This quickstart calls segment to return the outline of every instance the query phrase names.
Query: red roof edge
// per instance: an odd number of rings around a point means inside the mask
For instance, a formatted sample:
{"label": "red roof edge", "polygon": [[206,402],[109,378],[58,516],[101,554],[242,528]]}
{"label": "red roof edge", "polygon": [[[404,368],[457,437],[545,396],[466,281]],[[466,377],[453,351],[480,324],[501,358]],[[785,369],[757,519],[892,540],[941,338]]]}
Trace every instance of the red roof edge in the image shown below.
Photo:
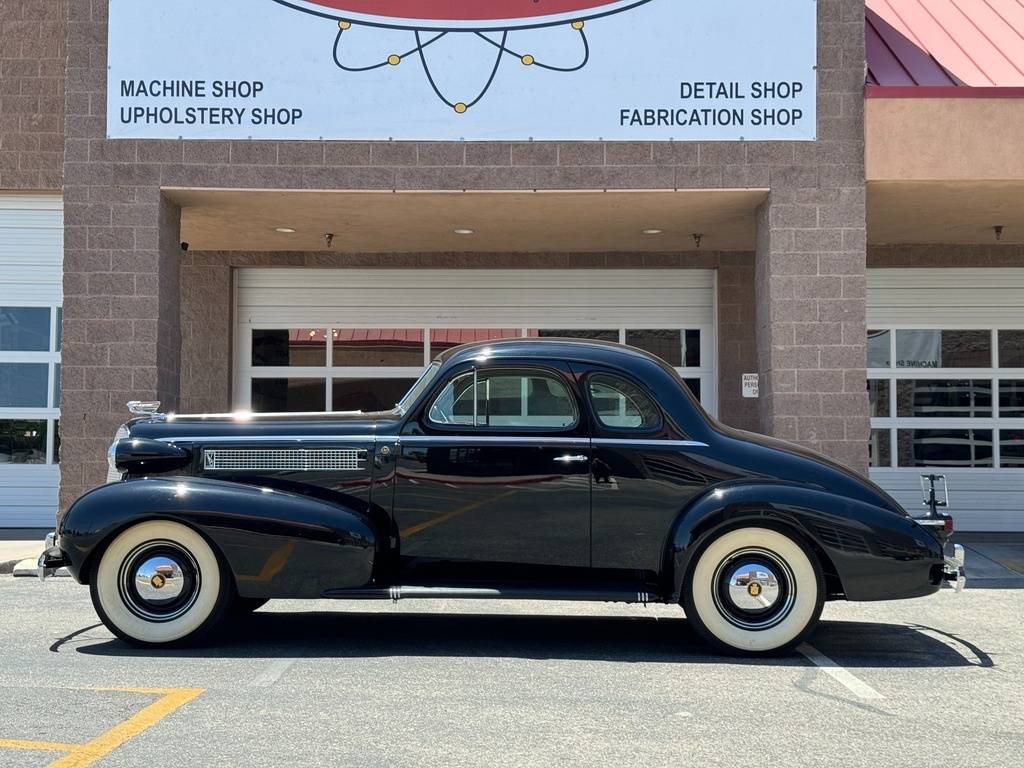
{"label": "red roof edge", "polygon": [[895,98],[899,99],[920,98],[958,99],[965,98],[1011,98],[1020,99],[1024,98],[1024,87],[975,87],[953,86],[888,86],[868,84],[865,87],[865,98]]}

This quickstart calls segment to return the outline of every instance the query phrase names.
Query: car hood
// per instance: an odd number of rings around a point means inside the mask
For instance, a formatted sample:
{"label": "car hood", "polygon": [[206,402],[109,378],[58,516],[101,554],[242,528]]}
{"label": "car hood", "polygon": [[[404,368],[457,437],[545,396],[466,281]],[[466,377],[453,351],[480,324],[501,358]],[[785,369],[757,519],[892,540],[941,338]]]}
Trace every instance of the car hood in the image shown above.
{"label": "car hood", "polygon": [[372,437],[378,434],[389,434],[396,429],[402,418],[400,410],[377,412],[355,412],[311,414],[225,414],[194,416],[158,416],[132,420],[127,426],[131,437],[161,440],[199,441],[226,438],[258,437],[262,440],[278,438],[285,440],[331,437]]}

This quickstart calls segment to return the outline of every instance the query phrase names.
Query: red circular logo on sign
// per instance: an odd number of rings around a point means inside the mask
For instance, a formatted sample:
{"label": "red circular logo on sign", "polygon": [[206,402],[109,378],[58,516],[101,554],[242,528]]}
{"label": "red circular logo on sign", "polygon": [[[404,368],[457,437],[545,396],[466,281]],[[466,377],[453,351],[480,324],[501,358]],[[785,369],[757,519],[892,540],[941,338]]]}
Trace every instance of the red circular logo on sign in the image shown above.
{"label": "red circular logo on sign", "polygon": [[365,24],[403,28],[438,29],[506,29],[552,25],[575,20],[585,20],[611,14],[646,3],[651,0],[277,0],[283,4],[314,13]]}

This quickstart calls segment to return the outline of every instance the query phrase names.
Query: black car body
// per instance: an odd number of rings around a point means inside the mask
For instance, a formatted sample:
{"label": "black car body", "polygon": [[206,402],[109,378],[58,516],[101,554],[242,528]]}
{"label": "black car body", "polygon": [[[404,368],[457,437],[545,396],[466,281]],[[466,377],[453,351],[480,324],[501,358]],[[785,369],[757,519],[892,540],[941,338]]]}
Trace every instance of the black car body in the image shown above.
{"label": "black car body", "polygon": [[[65,563],[79,582],[91,584],[96,609],[113,630],[128,641],[159,644],[199,636],[233,605],[253,607],[270,598],[518,597],[680,603],[707,639],[733,650],[765,652],[793,646],[815,624],[825,599],[880,600],[928,596],[959,571],[943,557],[945,521],[915,522],[893,499],[863,476],[802,447],[723,426],[705,414],[674,371],[652,355],[620,345],[564,340],[521,339],[460,346],[439,356],[396,409],[378,413],[179,416],[154,414],[129,421],[110,450],[119,478],[80,497],[61,519],[57,543],[40,561],[46,569]],[[195,548],[178,539],[179,529],[196,538]],[[203,595],[215,580],[217,595]]]}

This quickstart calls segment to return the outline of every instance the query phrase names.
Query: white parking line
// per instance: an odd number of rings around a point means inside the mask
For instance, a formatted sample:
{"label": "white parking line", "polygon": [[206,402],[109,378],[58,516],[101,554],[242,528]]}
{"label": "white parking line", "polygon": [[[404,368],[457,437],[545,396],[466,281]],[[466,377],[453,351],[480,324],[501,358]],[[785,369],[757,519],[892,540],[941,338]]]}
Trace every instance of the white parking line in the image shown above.
{"label": "white parking line", "polygon": [[809,644],[804,643],[798,646],[796,650],[810,660],[814,665],[839,682],[857,696],[864,699],[881,699],[885,697],[866,683]]}
{"label": "white parking line", "polygon": [[283,658],[274,661],[267,666],[262,672],[253,678],[249,683],[249,687],[270,687],[299,659],[295,658]]}

